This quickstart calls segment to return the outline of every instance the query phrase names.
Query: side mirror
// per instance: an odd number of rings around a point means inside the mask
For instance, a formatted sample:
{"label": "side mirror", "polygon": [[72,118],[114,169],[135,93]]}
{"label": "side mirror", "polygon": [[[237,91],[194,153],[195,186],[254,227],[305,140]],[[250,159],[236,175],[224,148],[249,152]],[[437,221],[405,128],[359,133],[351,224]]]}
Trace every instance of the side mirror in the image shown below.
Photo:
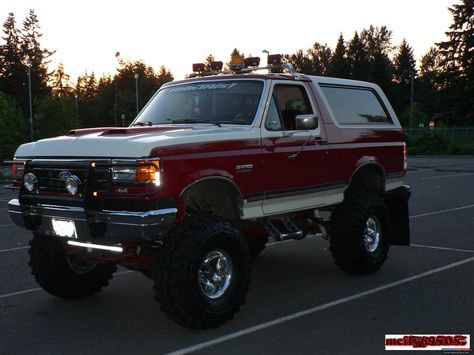
{"label": "side mirror", "polygon": [[316,115],[312,114],[307,114],[305,115],[297,115],[295,118],[295,129],[298,130],[313,130],[317,128],[318,126],[318,118]]}

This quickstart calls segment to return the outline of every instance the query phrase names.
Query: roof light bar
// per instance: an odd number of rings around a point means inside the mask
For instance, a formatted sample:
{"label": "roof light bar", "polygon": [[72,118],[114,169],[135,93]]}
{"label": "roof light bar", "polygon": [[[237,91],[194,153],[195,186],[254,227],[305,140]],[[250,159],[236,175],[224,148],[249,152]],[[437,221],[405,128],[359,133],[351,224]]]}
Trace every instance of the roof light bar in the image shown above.
{"label": "roof light bar", "polygon": [[192,65],[193,71],[194,72],[204,72],[205,68],[205,67],[204,63],[195,63]]}
{"label": "roof light bar", "polygon": [[211,70],[214,71],[221,71],[223,67],[223,62],[221,61],[213,61],[211,64]]}
{"label": "roof light bar", "polygon": [[268,55],[267,64],[270,65],[280,65],[282,62],[282,55],[280,54],[271,54],[273,55]]}
{"label": "roof light bar", "polygon": [[232,55],[231,58],[229,65],[229,67],[231,70],[238,71],[244,68],[245,67],[244,58],[243,56],[239,55]]}
{"label": "roof light bar", "polygon": [[67,241],[68,245],[81,247],[93,249],[105,250],[109,251],[122,253],[123,252],[123,248],[118,246],[112,246],[102,245],[90,243],[86,243],[74,241]]}
{"label": "roof light bar", "polygon": [[301,76],[296,72],[291,64],[287,63],[282,63],[283,58],[281,54],[268,55],[267,62],[268,62],[267,66],[259,67],[260,63],[260,57],[253,57],[245,58],[240,55],[233,55],[229,64],[229,70],[222,70],[223,63],[219,61],[212,62],[211,65],[210,71],[205,71],[205,63],[196,63],[192,65],[193,73],[187,77],[192,78],[202,76],[206,76],[224,74],[249,73],[258,70],[263,70],[267,69],[271,73],[282,73],[284,68],[286,68],[295,80],[301,80]]}
{"label": "roof light bar", "polygon": [[260,63],[260,58],[258,57],[249,57],[244,59],[245,67],[258,67]]}

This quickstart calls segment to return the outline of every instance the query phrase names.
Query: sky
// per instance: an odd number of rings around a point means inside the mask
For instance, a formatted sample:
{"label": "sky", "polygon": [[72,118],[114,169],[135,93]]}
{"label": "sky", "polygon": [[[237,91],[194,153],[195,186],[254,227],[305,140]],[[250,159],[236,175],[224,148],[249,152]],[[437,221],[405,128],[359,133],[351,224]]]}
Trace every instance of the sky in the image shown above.
{"label": "sky", "polygon": [[43,35],[40,45],[56,52],[50,67],[54,70],[60,61],[64,64],[66,72],[74,78],[87,72],[100,76],[104,73],[114,74],[117,67],[116,52],[120,52],[122,58],[128,60],[142,60],[157,70],[162,65],[171,70],[176,79],[181,79],[190,72],[192,63],[201,62],[211,53],[217,60],[228,61],[232,48],[237,48],[246,55],[261,56],[262,50],[266,49],[271,53],[293,53],[300,49],[307,50],[315,41],[334,48],[341,32],[348,41],[354,33],[370,26],[386,26],[393,31],[393,45],[399,45],[404,38],[413,47],[415,56],[419,60],[435,43],[445,39],[445,33],[452,22],[452,17],[447,8],[461,0],[334,0],[330,1],[312,0],[271,1],[265,0],[250,1],[182,0],[156,1],[150,0],[116,1],[102,0],[0,0],[0,19],[2,26],[10,11],[14,13],[19,27],[31,8],[36,11]]}

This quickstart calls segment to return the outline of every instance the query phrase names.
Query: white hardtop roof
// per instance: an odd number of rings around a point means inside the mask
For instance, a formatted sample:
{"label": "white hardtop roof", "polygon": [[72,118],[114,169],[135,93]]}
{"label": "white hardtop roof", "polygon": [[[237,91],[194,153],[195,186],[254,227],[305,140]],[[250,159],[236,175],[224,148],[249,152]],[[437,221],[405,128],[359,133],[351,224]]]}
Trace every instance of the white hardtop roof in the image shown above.
{"label": "white hardtop roof", "polygon": [[311,78],[312,81],[321,84],[345,85],[348,86],[357,86],[374,88],[378,88],[380,87],[376,84],[369,82],[349,79],[345,79],[329,77],[321,76],[315,76],[307,75],[307,77]]}

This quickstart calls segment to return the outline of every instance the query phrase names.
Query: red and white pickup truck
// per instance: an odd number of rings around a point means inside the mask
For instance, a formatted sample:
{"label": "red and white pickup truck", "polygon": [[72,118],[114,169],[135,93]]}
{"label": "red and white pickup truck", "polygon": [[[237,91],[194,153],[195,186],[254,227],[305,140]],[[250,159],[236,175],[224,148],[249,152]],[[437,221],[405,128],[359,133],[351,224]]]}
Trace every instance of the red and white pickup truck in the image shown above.
{"label": "red and white pickup truck", "polygon": [[[402,129],[390,104],[380,88],[372,83],[298,74],[288,64],[267,66],[273,73],[257,74],[254,67],[241,67],[227,72],[197,73],[193,78],[164,85],[149,102],[129,128],[94,128],[73,130],[60,137],[24,144],[16,151],[13,164],[15,189],[19,189],[19,197],[9,202],[9,213],[16,224],[33,231],[30,252],[30,266],[38,284],[49,293],[62,298],[88,297],[108,284],[118,264],[140,271],[154,280],[157,300],[168,317],[185,326],[201,328],[215,327],[231,319],[243,303],[249,285],[252,260],[262,251],[269,236],[277,241],[319,234],[328,239],[333,258],[338,266],[349,273],[375,273],[386,259],[390,244],[409,245],[408,201],[409,189],[404,184],[406,169],[406,149]],[[290,74],[274,73],[281,67],[290,68]]]}

